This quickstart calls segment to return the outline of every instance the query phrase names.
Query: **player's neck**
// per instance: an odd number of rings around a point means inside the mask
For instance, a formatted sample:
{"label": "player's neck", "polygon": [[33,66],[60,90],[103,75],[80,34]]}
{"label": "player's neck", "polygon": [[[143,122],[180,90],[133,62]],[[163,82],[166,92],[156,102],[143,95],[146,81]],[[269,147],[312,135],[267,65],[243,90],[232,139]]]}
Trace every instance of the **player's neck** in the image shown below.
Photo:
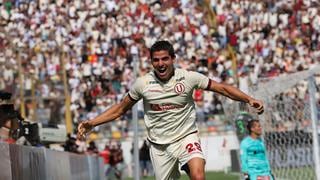
{"label": "player's neck", "polygon": [[250,136],[252,139],[258,139],[260,136],[254,133],[251,133]]}

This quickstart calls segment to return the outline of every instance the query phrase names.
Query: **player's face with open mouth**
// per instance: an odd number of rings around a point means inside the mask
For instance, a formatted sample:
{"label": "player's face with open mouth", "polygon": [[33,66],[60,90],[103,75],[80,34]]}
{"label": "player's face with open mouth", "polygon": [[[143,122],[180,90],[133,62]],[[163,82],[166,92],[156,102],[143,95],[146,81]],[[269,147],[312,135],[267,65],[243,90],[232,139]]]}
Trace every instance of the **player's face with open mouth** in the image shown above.
{"label": "player's face with open mouth", "polygon": [[170,56],[168,51],[162,50],[161,51],[157,51],[153,52],[153,57],[151,61],[152,64],[155,72],[159,79],[163,81],[166,81],[170,79],[173,74],[174,70],[174,64],[173,66],[174,61],[174,57],[172,57]]}

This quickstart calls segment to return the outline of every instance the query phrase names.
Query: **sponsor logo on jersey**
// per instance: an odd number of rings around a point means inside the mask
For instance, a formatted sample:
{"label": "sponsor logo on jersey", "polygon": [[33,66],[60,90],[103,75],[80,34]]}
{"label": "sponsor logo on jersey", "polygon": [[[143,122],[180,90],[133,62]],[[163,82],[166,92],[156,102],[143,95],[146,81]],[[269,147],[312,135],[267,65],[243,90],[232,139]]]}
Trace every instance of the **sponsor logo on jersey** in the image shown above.
{"label": "sponsor logo on jersey", "polygon": [[264,150],[260,149],[250,149],[249,147],[248,152],[248,154],[252,154],[255,155],[260,154],[264,154],[265,153]]}
{"label": "sponsor logo on jersey", "polygon": [[157,92],[162,93],[164,91],[157,89],[151,89],[147,91],[152,92]]}
{"label": "sponsor logo on jersey", "polygon": [[175,80],[178,82],[186,79],[184,78],[186,77],[182,77],[178,79]]}
{"label": "sponsor logo on jersey", "polygon": [[173,109],[177,109],[182,108],[186,105],[179,105],[167,103],[168,104],[150,104],[150,108],[154,111],[165,111]]}
{"label": "sponsor logo on jersey", "polygon": [[174,90],[177,94],[181,94],[184,93],[185,89],[185,88],[184,84],[180,83],[178,83],[174,86]]}

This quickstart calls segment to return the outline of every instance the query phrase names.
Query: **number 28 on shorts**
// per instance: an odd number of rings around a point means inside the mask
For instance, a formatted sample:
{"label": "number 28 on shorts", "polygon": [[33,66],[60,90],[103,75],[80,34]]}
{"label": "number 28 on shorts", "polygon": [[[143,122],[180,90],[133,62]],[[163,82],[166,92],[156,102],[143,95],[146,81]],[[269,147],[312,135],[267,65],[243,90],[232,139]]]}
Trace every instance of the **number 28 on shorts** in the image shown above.
{"label": "number 28 on shorts", "polygon": [[189,153],[198,152],[198,151],[202,152],[201,145],[197,142],[193,142],[195,143],[188,143],[185,148],[186,148],[187,152]]}

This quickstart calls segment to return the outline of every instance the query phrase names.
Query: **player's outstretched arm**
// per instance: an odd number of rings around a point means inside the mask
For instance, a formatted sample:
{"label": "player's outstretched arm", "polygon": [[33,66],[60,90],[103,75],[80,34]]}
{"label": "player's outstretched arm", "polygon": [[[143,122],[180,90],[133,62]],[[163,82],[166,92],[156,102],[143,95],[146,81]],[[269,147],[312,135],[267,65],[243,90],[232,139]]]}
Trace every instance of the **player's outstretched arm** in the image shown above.
{"label": "player's outstretched arm", "polygon": [[85,139],[86,134],[94,127],[108,122],[112,121],[116,119],[125,113],[128,109],[132,108],[132,107],[137,101],[132,100],[128,95],[121,101],[121,102],[112,106],[101,114],[95,118],[87,121],[85,121],[79,124],[78,129],[77,139]]}
{"label": "player's outstretched arm", "polygon": [[221,94],[232,99],[237,101],[241,101],[247,103],[252,107],[254,107],[257,111],[258,114],[262,114],[264,110],[263,104],[262,101],[255,99],[246,94],[237,88],[233,87],[233,86],[221,83],[219,83],[213,80],[210,80],[210,85],[207,89]]}

